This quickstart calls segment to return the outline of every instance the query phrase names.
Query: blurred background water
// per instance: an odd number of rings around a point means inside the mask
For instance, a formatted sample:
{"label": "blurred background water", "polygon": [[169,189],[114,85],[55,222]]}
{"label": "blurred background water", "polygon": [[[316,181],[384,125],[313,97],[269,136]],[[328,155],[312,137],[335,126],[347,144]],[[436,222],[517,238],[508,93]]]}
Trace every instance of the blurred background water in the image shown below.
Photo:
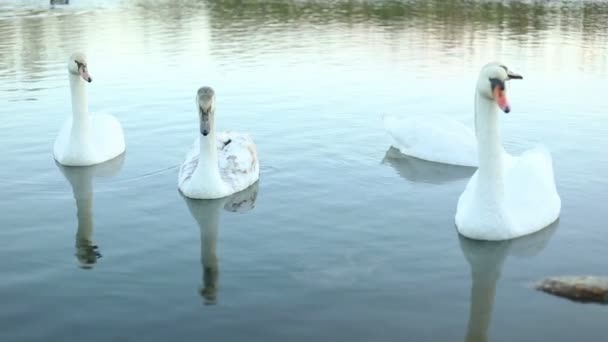
{"label": "blurred background water", "polygon": [[[601,1],[316,1],[72,0],[67,6],[50,6],[47,1],[0,0],[0,151],[4,161],[0,169],[0,341],[161,341],[174,340],[269,341],[347,340],[352,341],[605,341],[608,312],[604,306],[576,304],[534,291],[531,284],[544,276],[567,274],[606,274],[608,174],[608,122],[605,92],[608,79],[608,3]],[[508,88],[513,111],[503,118],[505,146],[513,154],[540,143],[552,151],[557,185],[564,204],[559,222],[533,236],[503,243],[474,242],[458,236],[453,223],[457,198],[474,170],[429,163],[399,155],[382,129],[381,114],[440,114],[472,124],[474,83],[481,65],[497,59],[525,77]],[[213,85],[218,95],[218,128],[251,132],[257,144],[262,166],[260,183],[248,193],[244,208],[239,197],[215,201],[187,201],[176,190],[177,167],[197,133],[194,93],[200,85]],[[52,159],[52,144],[62,122],[71,114],[66,68],[67,57],[75,50],[87,51],[93,83],[88,86],[90,111],[113,113],[124,125],[128,153],[110,163],[88,168],[61,168]]]}

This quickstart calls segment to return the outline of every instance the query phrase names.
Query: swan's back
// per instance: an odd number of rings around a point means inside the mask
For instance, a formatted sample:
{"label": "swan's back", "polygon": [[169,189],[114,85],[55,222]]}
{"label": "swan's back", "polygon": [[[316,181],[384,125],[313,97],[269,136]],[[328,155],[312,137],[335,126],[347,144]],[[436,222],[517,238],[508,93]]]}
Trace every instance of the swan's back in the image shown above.
{"label": "swan's back", "polygon": [[99,113],[90,115],[90,134],[82,135],[80,140],[74,138],[72,132],[73,120],[71,117],[66,120],[59,132],[54,144],[53,153],[55,160],[63,165],[72,166],[85,166],[97,164],[110,160],[122,154],[125,150],[125,143],[123,130],[121,124],[114,116],[108,114]]}
{"label": "swan's back", "polygon": [[531,233],[539,230],[554,222],[558,218],[561,208],[561,200],[556,190],[551,155],[547,150],[539,147],[525,152],[515,159],[512,166],[507,171],[505,183],[505,205],[508,212],[513,218],[514,224],[522,229],[522,235]]}
{"label": "swan's back", "polygon": [[220,173],[224,181],[235,191],[240,191],[245,189],[257,181],[259,177],[259,163],[255,144],[249,135],[235,132],[225,132],[218,134],[218,140],[223,141],[223,147],[220,148],[218,143],[218,158]]}
{"label": "swan's back", "polygon": [[503,151],[504,173],[504,200],[499,207],[491,206],[479,197],[478,170],[472,177],[458,201],[456,217],[456,224],[460,233],[471,238],[485,240],[500,240],[511,239],[535,233],[553,223],[559,216],[561,209],[561,200],[556,190],[550,153],[545,148],[537,148],[526,151],[521,156],[512,156]]}
{"label": "swan's back", "polygon": [[466,166],[477,166],[478,162],[476,137],[471,129],[460,122],[446,118],[433,116],[421,116],[399,117],[386,114],[383,118],[384,128],[393,140],[393,146],[399,149],[401,153],[425,160],[442,163]]}
{"label": "swan's back", "polygon": [[[255,144],[249,135],[236,132],[218,132],[216,136],[218,156],[218,167],[222,181],[225,186],[226,196],[243,190],[256,182],[259,178],[259,161]],[[200,151],[200,137],[199,135],[186,155],[185,161],[180,168],[178,176],[178,184],[180,188],[191,179],[199,163]]]}

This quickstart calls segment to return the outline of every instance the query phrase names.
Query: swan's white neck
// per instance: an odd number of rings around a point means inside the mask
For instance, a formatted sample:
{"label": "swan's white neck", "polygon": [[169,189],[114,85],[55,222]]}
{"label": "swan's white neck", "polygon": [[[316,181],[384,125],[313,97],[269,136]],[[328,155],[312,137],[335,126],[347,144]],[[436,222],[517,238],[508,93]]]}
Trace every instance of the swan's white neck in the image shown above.
{"label": "swan's white neck", "polygon": [[72,109],[73,118],[72,122],[71,139],[77,143],[83,143],[88,138],[91,128],[90,116],[88,112],[88,100],[85,82],[80,75],[75,75],[69,72],[70,87],[71,91]]}
{"label": "swan's white neck", "polygon": [[211,129],[208,135],[204,137],[201,133],[199,138],[200,148],[199,162],[195,171],[196,177],[203,182],[204,187],[211,189],[221,189],[223,182],[219,171],[217,146],[215,130]]}
{"label": "swan's white neck", "polygon": [[501,135],[498,108],[495,102],[476,93],[475,106],[475,125],[478,148],[479,163],[478,174],[478,194],[483,197],[488,205],[498,204],[501,203],[504,196],[504,179],[503,175],[504,169],[504,150],[501,141]]}

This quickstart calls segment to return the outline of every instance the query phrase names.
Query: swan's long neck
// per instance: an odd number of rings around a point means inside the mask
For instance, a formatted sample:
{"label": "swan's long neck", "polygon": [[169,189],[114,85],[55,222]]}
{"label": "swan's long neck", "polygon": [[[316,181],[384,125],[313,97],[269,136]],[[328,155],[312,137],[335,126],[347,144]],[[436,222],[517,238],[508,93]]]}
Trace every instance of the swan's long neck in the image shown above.
{"label": "swan's long neck", "polygon": [[501,141],[501,135],[498,108],[494,101],[476,94],[475,105],[475,125],[478,148],[479,163],[478,174],[478,189],[490,204],[500,203],[504,195],[504,189],[503,185],[504,179],[503,175],[504,171],[504,150]]}
{"label": "swan's long neck", "polygon": [[211,187],[221,185],[222,181],[219,170],[217,145],[215,131],[213,128],[208,135],[203,137],[202,133],[199,138],[200,148],[199,162],[195,171],[198,177]]}
{"label": "swan's long neck", "polygon": [[85,84],[80,75],[74,75],[69,72],[70,87],[71,91],[72,109],[73,119],[72,124],[71,137],[79,142],[83,142],[89,135],[91,128],[90,116],[88,112],[88,102],[86,88]]}

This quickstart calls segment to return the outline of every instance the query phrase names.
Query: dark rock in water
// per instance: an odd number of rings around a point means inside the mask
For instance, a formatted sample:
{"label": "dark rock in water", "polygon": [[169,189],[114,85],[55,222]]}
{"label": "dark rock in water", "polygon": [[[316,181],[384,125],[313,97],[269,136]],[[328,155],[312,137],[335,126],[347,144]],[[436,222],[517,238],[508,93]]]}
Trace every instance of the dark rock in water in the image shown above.
{"label": "dark rock in water", "polygon": [[608,304],[608,277],[582,276],[564,276],[562,277],[556,277],[548,278],[544,280],[536,286],[536,289],[558,296],[567,298],[574,301],[581,302],[594,302],[604,304]]}

